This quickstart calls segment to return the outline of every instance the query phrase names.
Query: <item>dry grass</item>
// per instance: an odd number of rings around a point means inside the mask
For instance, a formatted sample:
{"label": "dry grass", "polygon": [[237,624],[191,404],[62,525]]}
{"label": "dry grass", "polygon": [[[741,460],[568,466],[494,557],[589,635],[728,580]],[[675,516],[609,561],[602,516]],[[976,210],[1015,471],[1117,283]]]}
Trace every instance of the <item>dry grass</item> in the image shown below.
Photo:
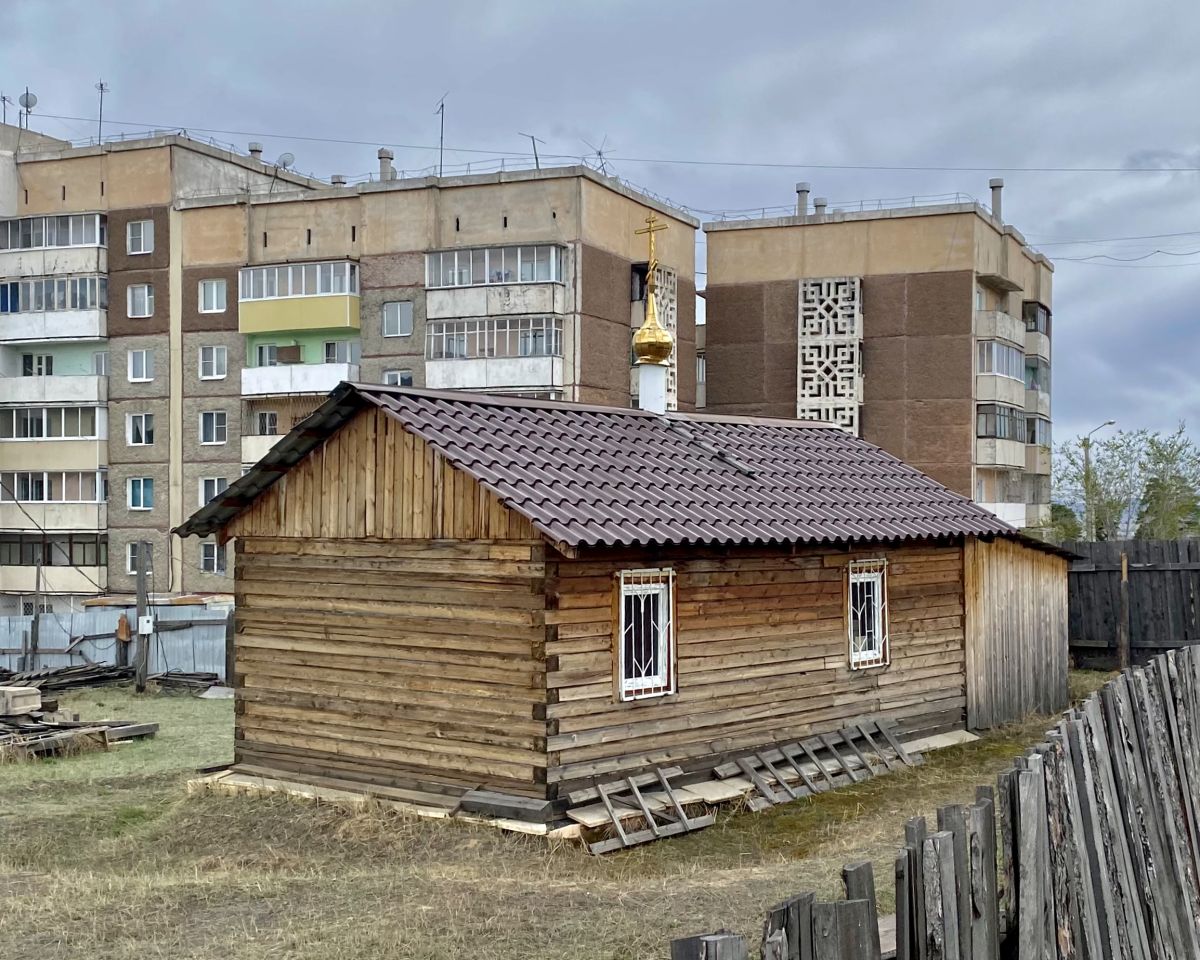
{"label": "dry grass", "polygon": [[143,697],[112,689],[72,695],[63,701],[87,717],[110,715],[162,723],[159,739],[126,745],[112,752],[0,768],[0,957],[11,958],[125,960],[152,958],[437,958],[483,953],[498,960],[573,957],[591,960],[664,956],[668,939],[724,925],[757,938],[765,907],[804,888],[835,895],[843,862],[872,859],[885,901],[904,819],[964,801],[1046,731],[1047,720],[1035,718],[973,744],[932,754],[924,766],[759,814],[722,814],[708,831],[597,859],[578,849],[455,822],[417,820],[373,807],[356,812],[298,801],[183,795],[182,784],[196,767],[229,759],[232,705],[177,696]]}

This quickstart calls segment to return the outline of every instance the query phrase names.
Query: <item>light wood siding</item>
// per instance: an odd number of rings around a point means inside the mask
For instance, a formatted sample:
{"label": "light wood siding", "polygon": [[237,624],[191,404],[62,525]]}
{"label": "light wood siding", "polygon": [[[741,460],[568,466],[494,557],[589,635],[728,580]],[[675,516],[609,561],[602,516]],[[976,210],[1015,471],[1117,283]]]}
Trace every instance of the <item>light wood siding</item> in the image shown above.
{"label": "light wood siding", "polygon": [[[923,732],[961,726],[965,710],[962,557],[960,546],[931,544],[844,552],[834,549],[680,548],[655,552],[610,552],[599,560],[562,561],[548,568],[547,652],[549,781],[564,789],[586,778],[635,770],[654,763],[703,767],[725,753],[837,727],[850,718],[872,715],[895,716],[907,730]],[[614,694],[614,578],[622,568],[673,566],[677,576],[678,694],[668,697],[621,704]],[[850,671],[845,613],[845,567],[850,559],[887,557],[892,665],[880,669]]]}
{"label": "light wood siding", "polygon": [[307,540],[250,536],[238,539],[236,557],[236,761],[317,776],[333,776],[395,786],[441,784],[463,788],[486,784],[501,791],[545,796],[544,547],[540,542]]}
{"label": "light wood siding", "polygon": [[981,730],[1021,719],[1032,713],[1054,714],[1066,708],[1068,700],[1067,561],[1061,557],[1027,547],[1012,540],[968,540],[964,553],[966,593],[968,725]]}
{"label": "light wood siding", "polygon": [[527,520],[509,510],[472,478],[452,467],[443,456],[380,410],[365,409],[292,468],[223,530],[226,537],[266,536],[339,538],[534,539],[537,535]]}

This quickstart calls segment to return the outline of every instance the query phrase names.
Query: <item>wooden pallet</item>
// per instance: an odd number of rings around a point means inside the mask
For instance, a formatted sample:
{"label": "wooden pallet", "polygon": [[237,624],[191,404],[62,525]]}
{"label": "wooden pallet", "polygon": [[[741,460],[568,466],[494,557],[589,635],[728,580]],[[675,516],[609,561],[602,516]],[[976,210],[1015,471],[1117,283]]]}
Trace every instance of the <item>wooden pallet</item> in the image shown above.
{"label": "wooden pallet", "polygon": [[[668,773],[679,773],[675,768],[667,772],[655,766],[651,773],[599,785],[579,793],[589,795],[594,793],[602,803],[607,815],[604,827],[612,831],[614,836],[588,844],[589,851],[595,855],[697,830],[715,823],[715,815],[710,813],[699,816],[689,816],[669,780]],[[645,821],[645,828],[628,832],[622,822],[631,812]],[[645,786],[657,786],[656,796],[651,801],[643,791]]]}

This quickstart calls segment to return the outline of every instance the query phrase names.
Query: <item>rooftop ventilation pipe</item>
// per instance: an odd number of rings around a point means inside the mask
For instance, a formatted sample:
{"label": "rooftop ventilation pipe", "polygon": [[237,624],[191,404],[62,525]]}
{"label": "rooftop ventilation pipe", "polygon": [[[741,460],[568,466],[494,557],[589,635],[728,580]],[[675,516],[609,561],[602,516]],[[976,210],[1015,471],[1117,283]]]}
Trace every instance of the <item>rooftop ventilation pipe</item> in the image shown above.
{"label": "rooftop ventilation pipe", "polygon": [[253,159],[261,161],[263,152],[263,145],[258,142],[250,142],[248,148],[249,156]]}
{"label": "rooftop ventilation pipe", "polygon": [[377,155],[379,162],[379,177],[380,181],[386,181],[394,179],[395,175],[392,163],[394,156],[393,151],[387,148],[380,148]]}
{"label": "rooftop ventilation pipe", "polygon": [[989,182],[989,186],[991,190],[991,212],[993,217],[998,221],[1003,223],[1002,210],[1002,191],[1005,181],[1001,178],[992,178]]}
{"label": "rooftop ventilation pipe", "polygon": [[814,216],[820,218],[824,217],[825,215],[827,203],[827,199],[823,197],[813,198]]}
{"label": "rooftop ventilation pipe", "polygon": [[799,182],[795,184],[796,198],[796,215],[800,217],[807,217],[808,209],[809,196],[811,188],[811,184],[807,182]]}

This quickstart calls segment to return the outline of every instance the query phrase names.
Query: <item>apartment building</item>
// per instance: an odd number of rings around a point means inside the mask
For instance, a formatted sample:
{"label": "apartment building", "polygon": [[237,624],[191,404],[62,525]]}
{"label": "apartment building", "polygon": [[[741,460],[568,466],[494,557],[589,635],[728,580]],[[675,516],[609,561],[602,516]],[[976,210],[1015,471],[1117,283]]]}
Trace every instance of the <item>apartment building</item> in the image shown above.
{"label": "apartment building", "polygon": [[646,285],[645,240],[634,233],[652,215],[670,228],[659,233],[656,305],[677,340],[668,382],[670,406],[690,410],[695,404],[694,249],[697,221],[581,166],[456,178],[397,179],[389,151],[380,150],[378,179],[352,186],[311,180],[248,157],[172,135],[79,148],[55,141],[0,154],[0,248],[0,297],[0,458],[0,614],[30,611],[38,566],[46,604],[65,610],[86,596],[133,591],[139,541],[150,542],[153,592],[226,593],[231,581],[226,549],[214,542],[181,541],[168,532],[237,477],[344,379],[626,405],[637,401],[630,368],[631,333],[641,323]]}
{"label": "apartment building", "polygon": [[810,418],[831,421],[889,451],[1019,527],[1037,527],[1049,523],[1051,431],[1050,370],[1052,264],[1001,218],[1001,181],[993,180],[991,209],[971,201],[863,211],[829,211],[824,200],[809,201],[807,184],[798,184],[796,216],[706,223],[707,254],[706,401],[708,412]]}

